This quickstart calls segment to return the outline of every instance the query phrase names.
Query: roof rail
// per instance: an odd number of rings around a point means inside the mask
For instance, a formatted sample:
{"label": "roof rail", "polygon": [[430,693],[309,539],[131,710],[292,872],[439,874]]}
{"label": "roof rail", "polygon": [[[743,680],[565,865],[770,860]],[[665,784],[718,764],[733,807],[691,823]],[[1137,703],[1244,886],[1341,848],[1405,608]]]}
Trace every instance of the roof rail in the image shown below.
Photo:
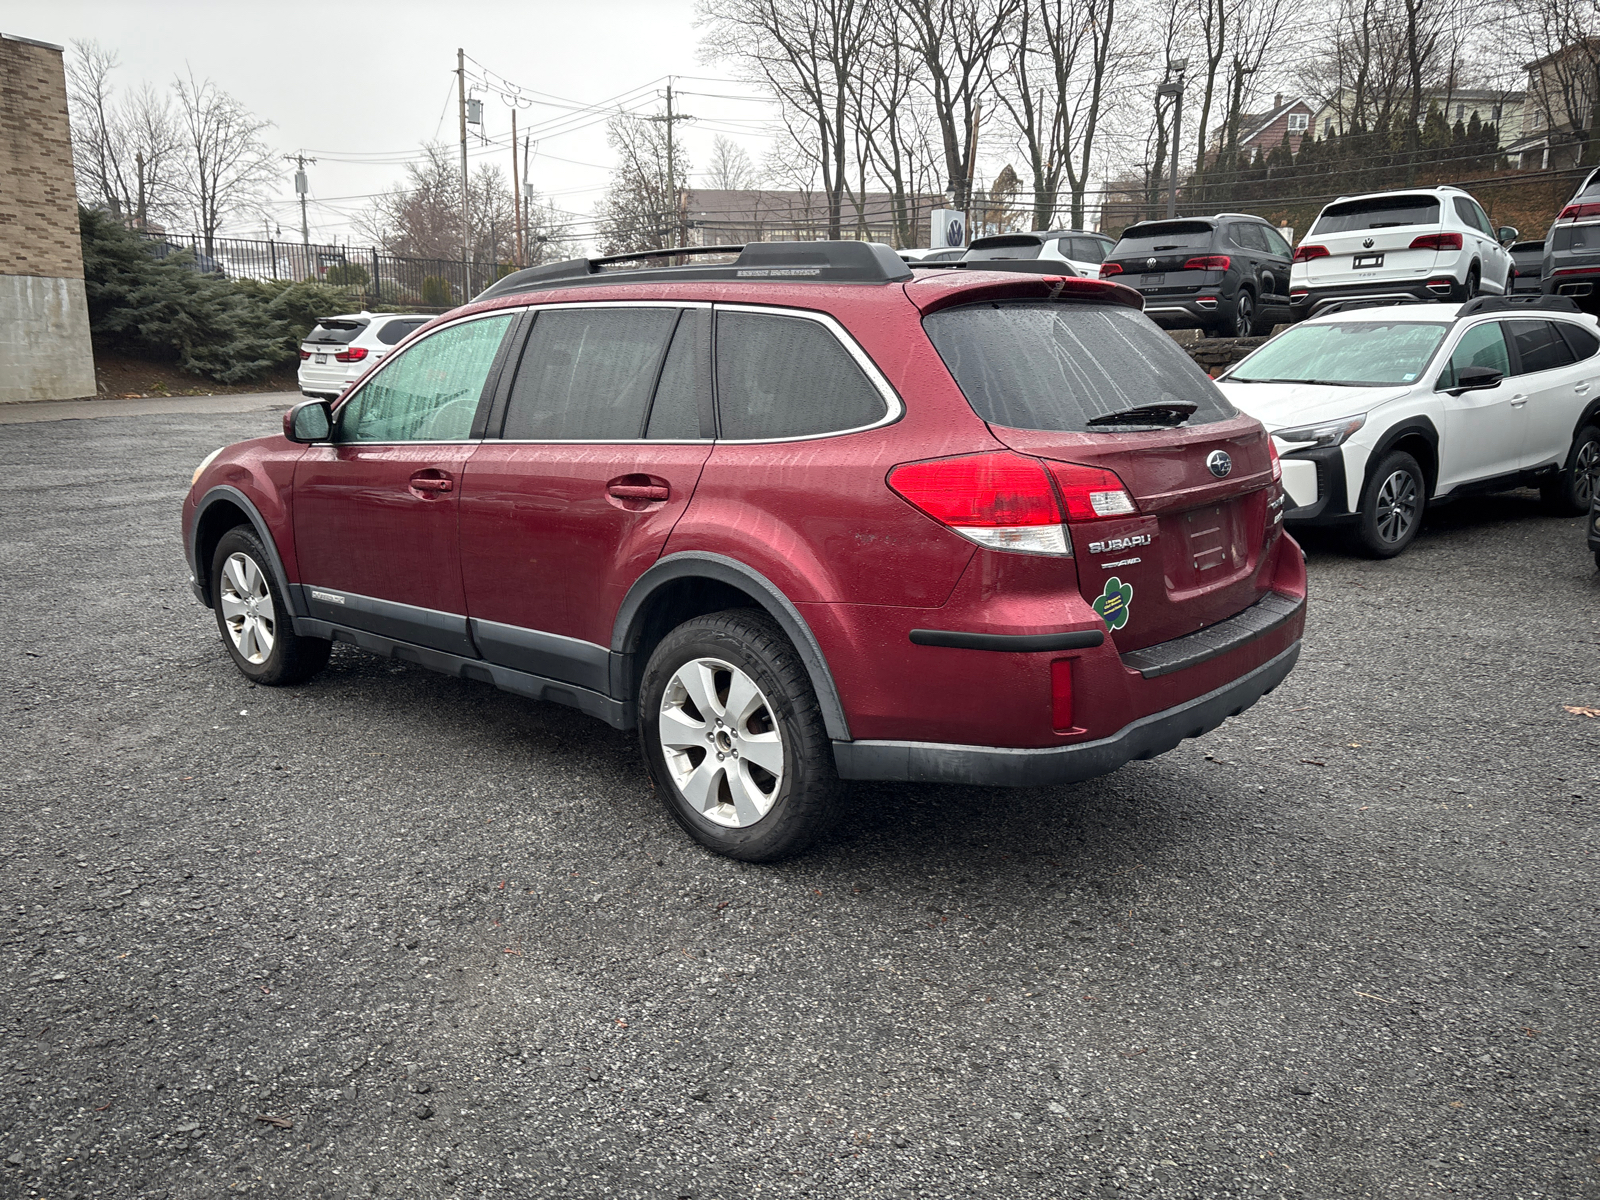
{"label": "roof rail", "polygon": [[1062,277],[1080,277],[1068,262],[1057,260],[992,258],[966,258],[961,260],[940,262],[919,261],[907,264],[914,269],[950,269],[987,270],[1046,275]]}
{"label": "roof rail", "polygon": [[1457,319],[1483,312],[1503,312],[1533,309],[1569,313],[1582,313],[1582,308],[1569,297],[1537,293],[1527,293],[1520,295],[1500,295],[1479,297],[1465,302],[1457,312]]}
{"label": "roof rail", "polygon": [[1406,293],[1385,293],[1376,295],[1324,301],[1313,306],[1310,315],[1318,317],[1328,314],[1367,308],[1428,303],[1419,297]]}
{"label": "roof rail", "polygon": [[[888,245],[856,241],[821,241],[817,242],[753,242],[740,246],[690,247],[644,251],[594,258],[581,258],[518,271],[491,285],[473,299],[478,301],[547,288],[601,284],[704,280],[708,281],[779,280],[790,282],[844,283],[900,283],[913,277],[907,264]],[[613,269],[617,263],[713,256],[737,255],[735,262],[706,265],[673,264],[626,270]]]}

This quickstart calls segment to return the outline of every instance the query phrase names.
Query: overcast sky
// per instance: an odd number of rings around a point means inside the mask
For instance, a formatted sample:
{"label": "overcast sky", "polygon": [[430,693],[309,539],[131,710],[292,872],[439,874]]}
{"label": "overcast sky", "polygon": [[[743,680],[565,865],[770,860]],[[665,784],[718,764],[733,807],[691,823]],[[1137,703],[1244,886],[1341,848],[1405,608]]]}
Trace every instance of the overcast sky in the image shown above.
{"label": "overcast sky", "polygon": [[[727,79],[727,68],[699,61],[692,0],[454,0],[387,0],[383,4],[282,2],[269,5],[190,0],[143,4],[134,0],[2,0],[0,30],[70,47],[72,39],[93,39],[118,53],[120,86],[167,85],[178,72],[208,77],[274,126],[266,135],[279,152],[311,154],[309,223],[313,240],[364,240],[351,218],[403,177],[403,164],[428,139],[457,143],[456,48],[467,51],[469,78],[489,72],[523,89],[518,131],[535,135],[532,182],[557,207],[588,218],[604,190],[613,156],[605,142],[605,113],[581,110],[619,102],[639,111],[663,111],[667,75],[685,95],[677,108],[698,118],[677,126],[695,167],[705,167],[718,132],[742,144],[758,165],[766,153],[771,106]],[[497,161],[510,176],[510,106],[482,89],[486,133],[502,145],[485,147],[472,137],[471,159]],[[291,164],[287,164],[270,212],[285,237],[299,238],[299,215]],[[264,236],[260,220],[229,230],[241,236]]]}

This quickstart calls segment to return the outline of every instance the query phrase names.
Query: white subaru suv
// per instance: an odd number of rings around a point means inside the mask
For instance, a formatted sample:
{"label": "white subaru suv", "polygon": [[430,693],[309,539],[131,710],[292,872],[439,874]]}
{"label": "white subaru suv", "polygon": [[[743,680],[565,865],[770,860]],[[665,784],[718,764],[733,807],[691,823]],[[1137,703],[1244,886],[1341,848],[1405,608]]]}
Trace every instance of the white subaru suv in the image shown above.
{"label": "white subaru suv", "polygon": [[1510,294],[1516,271],[1507,247],[1519,233],[1514,227],[1493,228],[1478,201],[1462,189],[1440,186],[1341,198],[1323,209],[1294,253],[1289,286],[1291,312],[1295,320],[1314,315],[1330,303],[1357,297],[1396,297],[1460,302],[1482,294]]}
{"label": "white subaru suv", "polygon": [[411,332],[434,318],[426,315],[363,312],[320,319],[302,343],[299,352],[298,384],[302,394],[309,397],[335,399],[374,364],[382,359]]}
{"label": "white subaru suv", "polygon": [[1280,455],[1288,524],[1344,526],[1357,549],[1376,558],[1403,552],[1417,534],[1425,507],[1468,493],[1538,485],[1552,510],[1569,513],[1586,511],[1600,481],[1600,325],[1564,297],[1483,297],[1463,304],[1346,301],[1268,341],[1215,381],[1236,407],[1264,422]]}

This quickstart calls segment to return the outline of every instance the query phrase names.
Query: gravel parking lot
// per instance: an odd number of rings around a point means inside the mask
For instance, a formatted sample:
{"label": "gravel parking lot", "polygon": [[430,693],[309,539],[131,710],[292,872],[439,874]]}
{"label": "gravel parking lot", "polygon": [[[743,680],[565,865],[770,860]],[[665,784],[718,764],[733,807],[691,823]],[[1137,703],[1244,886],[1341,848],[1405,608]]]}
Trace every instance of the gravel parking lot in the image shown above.
{"label": "gravel parking lot", "polygon": [[572,712],[339,648],[328,671],[300,690],[253,689],[233,668],[186,584],[177,513],[193,464],[217,445],[272,428],[275,413],[119,417],[8,425],[0,433],[0,652],[7,670],[0,758],[0,1196],[213,1198],[221,1195],[471,1197],[999,1196],[1600,1197],[1596,807],[1600,794],[1600,724],[1562,706],[1600,706],[1600,582],[1576,519],[1547,518],[1529,492],[1441,508],[1403,559],[1365,563],[1313,542],[1307,647],[1289,683],[1214,734],[1085,786],[1027,791],[861,785],[837,836],[801,861],[765,868],[715,858],[685,841],[651,794],[632,738]]}

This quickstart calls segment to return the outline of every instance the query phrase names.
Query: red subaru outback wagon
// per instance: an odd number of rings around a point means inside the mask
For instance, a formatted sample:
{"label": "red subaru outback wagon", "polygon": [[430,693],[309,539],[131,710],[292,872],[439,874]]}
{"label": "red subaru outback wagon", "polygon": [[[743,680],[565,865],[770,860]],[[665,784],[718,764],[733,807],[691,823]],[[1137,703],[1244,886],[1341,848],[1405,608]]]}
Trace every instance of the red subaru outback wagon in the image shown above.
{"label": "red subaru outback wagon", "polygon": [[418,331],[336,402],[308,400],[286,413],[283,434],[225,447],[199,467],[184,507],[184,539],[198,599],[214,609],[224,644],[243,674],[264,685],[297,683],[321,668],[336,641],[579,709],[639,735],[650,773],[672,816],[707,847],[755,862],[795,853],[827,825],[844,779],[1038,786],[1084,780],[1205,733],[1273,689],[1295,665],[1304,623],[1304,556],[1283,529],[1279,469],[1261,424],[1237,412],[1183,352],[1142,314],[1139,294],[1114,283],[1025,272],[948,268],[912,273],[889,248],[863,242],[747,245],[732,263],[625,268],[591,259],[521,271]]}

